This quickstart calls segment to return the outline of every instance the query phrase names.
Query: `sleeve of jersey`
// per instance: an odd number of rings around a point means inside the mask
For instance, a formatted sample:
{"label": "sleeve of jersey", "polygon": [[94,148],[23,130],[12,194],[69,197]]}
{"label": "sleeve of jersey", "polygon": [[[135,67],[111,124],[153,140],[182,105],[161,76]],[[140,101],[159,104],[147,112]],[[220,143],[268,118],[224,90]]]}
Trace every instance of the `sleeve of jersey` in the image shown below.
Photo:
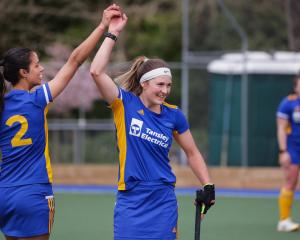
{"label": "sleeve of jersey", "polygon": [[49,103],[53,101],[52,97],[48,83],[46,83],[37,88],[36,91],[33,93],[35,94],[34,99],[35,97],[35,103],[38,105],[42,107],[44,107],[49,104]]}
{"label": "sleeve of jersey", "polygon": [[277,110],[276,116],[280,118],[287,119],[289,118],[290,108],[290,103],[289,105],[290,101],[288,99],[284,99],[280,104]]}
{"label": "sleeve of jersey", "polygon": [[175,122],[176,120],[175,129],[174,129],[177,133],[181,134],[188,130],[189,129],[189,125],[186,118],[180,109],[177,109],[175,116]]}
{"label": "sleeve of jersey", "polygon": [[117,89],[119,89],[119,93],[118,97],[114,100],[110,106],[112,110],[116,110],[119,106],[120,108],[120,105],[121,101],[124,105],[127,102],[130,97],[130,93],[120,88]]}

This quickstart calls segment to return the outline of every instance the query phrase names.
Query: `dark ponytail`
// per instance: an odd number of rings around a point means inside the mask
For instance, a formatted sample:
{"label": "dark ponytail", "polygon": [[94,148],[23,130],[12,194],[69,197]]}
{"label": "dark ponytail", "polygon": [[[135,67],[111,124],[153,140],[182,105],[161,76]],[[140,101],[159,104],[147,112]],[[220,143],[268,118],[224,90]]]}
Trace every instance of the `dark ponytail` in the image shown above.
{"label": "dark ponytail", "polygon": [[3,71],[4,60],[2,58],[0,61],[0,69],[1,67],[0,74],[0,118],[1,118],[4,107],[4,95],[6,91],[6,87],[4,78],[3,74],[2,70]]}
{"label": "dark ponytail", "polygon": [[33,51],[27,48],[10,48],[3,56],[4,62],[3,67],[4,65],[4,70],[3,72],[4,78],[14,86],[18,83],[20,79],[19,72],[20,69],[24,69],[28,71],[29,71],[29,67],[31,59],[30,58]]}
{"label": "dark ponytail", "polygon": [[3,57],[0,61],[0,68],[1,66],[0,75],[0,118],[2,114],[4,107],[4,95],[6,90],[5,81],[6,80],[12,84],[13,86],[17,84],[18,83],[20,79],[19,72],[20,69],[24,69],[28,71],[31,59],[32,50],[27,48],[12,48],[5,52],[3,56]]}

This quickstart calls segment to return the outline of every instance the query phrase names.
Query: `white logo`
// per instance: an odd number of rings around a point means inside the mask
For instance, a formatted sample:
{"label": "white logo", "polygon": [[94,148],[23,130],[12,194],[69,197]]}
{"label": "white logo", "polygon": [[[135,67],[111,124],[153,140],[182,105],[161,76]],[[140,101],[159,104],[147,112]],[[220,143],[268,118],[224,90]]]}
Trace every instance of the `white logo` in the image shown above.
{"label": "white logo", "polygon": [[130,131],[129,134],[135,136],[140,137],[143,124],[143,121],[133,118],[132,119],[130,127]]}
{"label": "white logo", "polygon": [[294,111],[292,116],[295,123],[300,123],[300,112],[298,111]]}

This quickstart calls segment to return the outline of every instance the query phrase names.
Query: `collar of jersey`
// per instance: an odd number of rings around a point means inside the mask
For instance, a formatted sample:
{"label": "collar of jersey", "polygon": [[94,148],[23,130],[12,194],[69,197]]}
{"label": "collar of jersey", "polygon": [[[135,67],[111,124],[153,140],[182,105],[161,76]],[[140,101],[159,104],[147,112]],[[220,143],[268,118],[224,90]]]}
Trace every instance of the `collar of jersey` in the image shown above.
{"label": "collar of jersey", "polygon": [[140,98],[138,96],[138,99],[140,103],[141,104],[143,109],[151,114],[155,115],[156,116],[161,116],[164,111],[164,105],[162,104],[160,105],[161,109],[161,111],[162,112],[158,113],[152,111],[144,105]]}

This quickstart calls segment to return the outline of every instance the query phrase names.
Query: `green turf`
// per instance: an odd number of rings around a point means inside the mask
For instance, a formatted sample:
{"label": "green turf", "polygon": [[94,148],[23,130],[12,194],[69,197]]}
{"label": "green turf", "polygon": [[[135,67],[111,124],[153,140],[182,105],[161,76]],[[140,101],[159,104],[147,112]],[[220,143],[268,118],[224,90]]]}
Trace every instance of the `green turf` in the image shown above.
{"label": "green turf", "polygon": [[[201,235],[201,240],[251,240],[255,239],[260,240],[289,240],[300,239],[300,232],[292,233],[279,233],[275,231],[277,219],[277,199],[230,198],[218,197],[216,206],[212,208],[206,218],[202,223]],[[56,240],[92,240],[96,239],[103,240],[108,240],[113,239],[113,218],[114,196],[111,194],[66,194],[58,193],[56,196],[56,211],[54,229],[51,239]],[[178,196],[179,204],[179,239],[184,240],[193,240],[194,236],[194,214],[193,197],[189,196]],[[299,200],[296,200],[294,206],[295,220],[300,221],[299,210]],[[5,239],[1,235],[0,240]]]}

